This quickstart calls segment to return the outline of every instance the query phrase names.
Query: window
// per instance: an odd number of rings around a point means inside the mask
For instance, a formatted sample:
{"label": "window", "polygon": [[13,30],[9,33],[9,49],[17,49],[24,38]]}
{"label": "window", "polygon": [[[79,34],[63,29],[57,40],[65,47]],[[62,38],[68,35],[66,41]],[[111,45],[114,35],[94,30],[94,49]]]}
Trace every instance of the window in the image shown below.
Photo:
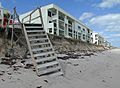
{"label": "window", "polygon": [[97,44],[97,42],[94,43]]}
{"label": "window", "polygon": [[49,21],[49,23],[52,23],[52,21]]}
{"label": "window", "polygon": [[64,17],[60,16],[59,15],[59,19],[63,21],[64,21]]}
{"label": "window", "polygon": [[57,27],[57,25],[58,24],[54,23],[54,27]]}
{"label": "window", "polygon": [[52,14],[49,10],[48,12],[48,16],[51,17],[52,17]]}
{"label": "window", "polygon": [[85,34],[83,34],[83,39],[85,39]]}
{"label": "window", "polygon": [[84,33],[85,31],[85,29],[83,28]]}
{"label": "window", "polygon": [[75,39],[75,35],[74,33],[74,37]]}
{"label": "window", "polygon": [[0,18],[0,25],[2,25],[2,20]]}
{"label": "window", "polygon": [[75,29],[74,32],[75,34]]}
{"label": "window", "polygon": [[98,37],[96,34],[95,37]]}
{"label": "window", "polygon": [[49,33],[52,33],[52,28],[49,28]]}
{"label": "window", "polygon": [[72,35],[73,34],[69,33],[69,36],[72,37]]}
{"label": "window", "polygon": [[88,30],[88,33],[90,33],[90,29],[86,29]]}
{"label": "window", "polygon": [[79,39],[81,39],[81,36],[78,36]]}
{"label": "window", "polygon": [[80,25],[79,27],[78,25],[78,29],[81,29]]}
{"label": "window", "polygon": [[63,29],[64,31],[64,23],[60,21],[59,22],[59,28]]}
{"label": "window", "polygon": [[68,20],[68,23],[72,25],[72,21]]}
{"label": "window", "polygon": [[79,36],[81,36],[81,33],[78,33]]}
{"label": "window", "polygon": [[54,33],[56,36],[57,32],[57,29],[54,29]]}
{"label": "window", "polygon": [[0,16],[2,16],[2,11],[0,9]]}
{"label": "window", "polygon": [[68,31],[71,32],[72,32],[72,29],[68,28]]}
{"label": "window", "polygon": [[54,32],[55,36],[57,34],[55,30]]}
{"label": "window", "polygon": [[54,14],[56,13],[52,13],[52,16],[56,15]]}
{"label": "window", "polygon": [[64,31],[60,30],[59,29],[59,34],[60,36],[64,36]]}
{"label": "window", "polygon": [[76,38],[77,40],[77,36],[76,34]]}

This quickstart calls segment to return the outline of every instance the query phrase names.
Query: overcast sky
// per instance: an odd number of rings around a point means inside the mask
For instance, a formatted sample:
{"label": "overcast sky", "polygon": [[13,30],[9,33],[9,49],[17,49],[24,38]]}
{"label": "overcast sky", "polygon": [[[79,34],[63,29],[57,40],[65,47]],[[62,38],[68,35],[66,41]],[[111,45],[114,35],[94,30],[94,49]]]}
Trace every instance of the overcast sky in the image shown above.
{"label": "overcast sky", "polygon": [[1,1],[3,7],[6,8],[12,12],[12,10],[16,5],[17,9],[17,11],[20,15],[21,14],[34,9],[39,6],[47,5],[48,4],[53,3],[57,5],[78,19],[79,19],[84,23],[88,25],[93,31],[98,32],[102,35],[115,46],[119,46],[120,48],[120,0],[0,0],[0,3]]}

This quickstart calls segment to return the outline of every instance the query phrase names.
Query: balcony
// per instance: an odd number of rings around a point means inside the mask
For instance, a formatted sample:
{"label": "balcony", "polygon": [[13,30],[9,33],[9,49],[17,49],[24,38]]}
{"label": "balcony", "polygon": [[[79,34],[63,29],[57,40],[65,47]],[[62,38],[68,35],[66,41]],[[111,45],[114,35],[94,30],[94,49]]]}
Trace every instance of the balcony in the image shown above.
{"label": "balcony", "polygon": [[53,17],[52,15],[52,20],[54,20],[58,18],[57,14],[56,16],[55,14]]}
{"label": "balcony", "polygon": [[64,16],[60,16],[59,14],[59,18],[58,16],[59,20],[65,21],[64,20]]}
{"label": "balcony", "polygon": [[59,24],[59,28],[63,30],[64,30],[64,26],[60,26]]}

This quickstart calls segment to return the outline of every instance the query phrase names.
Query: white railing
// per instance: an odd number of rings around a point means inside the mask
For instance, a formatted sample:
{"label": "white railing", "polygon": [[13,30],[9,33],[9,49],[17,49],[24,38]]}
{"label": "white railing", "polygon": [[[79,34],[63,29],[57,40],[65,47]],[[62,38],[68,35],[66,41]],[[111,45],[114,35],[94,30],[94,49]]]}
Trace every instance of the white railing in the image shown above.
{"label": "white railing", "polygon": [[34,10],[29,14],[22,19],[22,23],[42,23],[41,20],[41,15],[42,17],[39,6],[38,8]]}

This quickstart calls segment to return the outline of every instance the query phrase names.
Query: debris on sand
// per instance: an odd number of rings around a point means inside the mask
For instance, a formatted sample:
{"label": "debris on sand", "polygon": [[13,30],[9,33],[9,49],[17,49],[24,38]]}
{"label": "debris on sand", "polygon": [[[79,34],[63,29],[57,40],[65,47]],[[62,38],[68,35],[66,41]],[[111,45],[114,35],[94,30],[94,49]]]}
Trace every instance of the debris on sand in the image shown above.
{"label": "debris on sand", "polygon": [[48,80],[43,80],[47,83],[48,83]]}
{"label": "debris on sand", "polygon": [[94,53],[85,53],[84,56],[89,56],[94,55]]}
{"label": "debris on sand", "polygon": [[4,74],[6,72],[4,71],[0,71],[0,76]]}
{"label": "debris on sand", "polygon": [[17,66],[13,66],[13,71],[15,71],[19,70],[19,67]]}
{"label": "debris on sand", "polygon": [[1,64],[9,65],[13,65],[17,62],[11,58],[1,58]]}
{"label": "debris on sand", "polygon": [[35,87],[38,88],[42,88],[42,86],[37,86],[39,87]]}
{"label": "debris on sand", "polygon": [[101,81],[105,83],[107,81],[103,80]]}
{"label": "debris on sand", "polygon": [[74,64],[74,66],[78,66],[80,64]]}
{"label": "debris on sand", "polygon": [[29,69],[33,67],[33,64],[26,64],[24,68],[27,69]]}

